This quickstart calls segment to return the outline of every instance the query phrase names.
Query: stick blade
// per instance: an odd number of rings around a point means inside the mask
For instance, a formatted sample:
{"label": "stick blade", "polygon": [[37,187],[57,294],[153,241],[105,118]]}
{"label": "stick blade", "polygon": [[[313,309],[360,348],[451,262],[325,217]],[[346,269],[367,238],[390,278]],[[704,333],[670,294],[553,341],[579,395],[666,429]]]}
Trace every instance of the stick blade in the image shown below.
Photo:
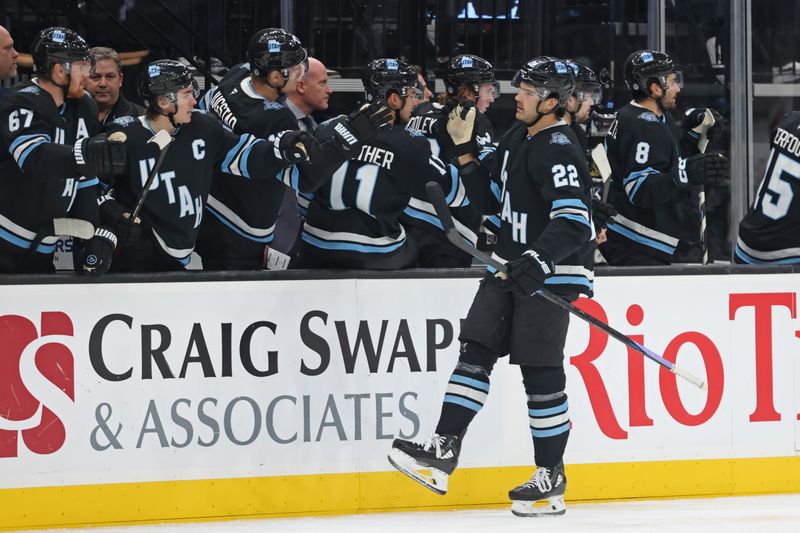
{"label": "stick blade", "polygon": [[163,150],[166,146],[172,142],[173,138],[166,130],[159,130],[155,135],[148,140],[148,143],[152,143],[156,144],[159,148],[159,150]]}
{"label": "stick blade", "polygon": [[58,236],[67,236],[76,237],[87,241],[93,237],[95,229],[92,223],[86,220],[71,218],[55,218],[53,220],[54,234]]}

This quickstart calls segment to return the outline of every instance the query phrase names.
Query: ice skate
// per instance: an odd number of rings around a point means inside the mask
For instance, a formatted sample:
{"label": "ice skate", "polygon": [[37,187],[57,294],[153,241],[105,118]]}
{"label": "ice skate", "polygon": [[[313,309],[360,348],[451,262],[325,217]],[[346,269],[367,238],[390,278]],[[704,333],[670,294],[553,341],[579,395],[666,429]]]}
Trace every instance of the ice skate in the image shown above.
{"label": "ice skate", "polygon": [[563,462],[550,469],[538,466],[531,479],[509,491],[509,497],[512,501],[512,512],[515,516],[528,517],[554,515],[563,515],[566,511],[563,497],[565,493],[567,482],[564,472]]}
{"label": "ice skate", "polygon": [[388,457],[389,462],[398,470],[439,495],[444,495],[447,491],[448,476],[454,471],[457,466],[460,449],[460,441],[457,437],[450,435],[439,435],[435,433],[425,442],[420,444],[400,439],[395,439]]}

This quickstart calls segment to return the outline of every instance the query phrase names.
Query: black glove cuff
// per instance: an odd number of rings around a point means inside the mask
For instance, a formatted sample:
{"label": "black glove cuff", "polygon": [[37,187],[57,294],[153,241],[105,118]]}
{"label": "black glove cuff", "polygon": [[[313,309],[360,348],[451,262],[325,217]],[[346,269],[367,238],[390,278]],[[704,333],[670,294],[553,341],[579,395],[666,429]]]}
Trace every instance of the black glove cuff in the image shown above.
{"label": "black glove cuff", "polygon": [[458,145],[453,145],[452,150],[452,155],[454,159],[463,155],[472,154],[478,154],[479,150],[479,147],[476,141],[474,139],[468,142]]}

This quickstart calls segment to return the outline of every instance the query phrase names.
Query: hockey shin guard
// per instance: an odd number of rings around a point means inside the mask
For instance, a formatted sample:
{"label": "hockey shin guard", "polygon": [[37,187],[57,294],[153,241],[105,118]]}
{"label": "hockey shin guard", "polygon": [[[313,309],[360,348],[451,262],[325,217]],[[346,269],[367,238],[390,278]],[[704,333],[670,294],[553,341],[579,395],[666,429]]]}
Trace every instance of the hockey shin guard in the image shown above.
{"label": "hockey shin guard", "polygon": [[523,367],[522,370],[526,393],[530,427],[534,448],[536,465],[541,467],[552,468],[562,462],[571,426],[569,416],[567,396],[564,391],[565,385],[565,375],[562,367],[549,367],[543,368]]}
{"label": "hockey shin guard", "polygon": [[483,406],[488,396],[490,385],[490,374],[497,357],[488,355],[487,349],[474,343],[463,342],[459,360],[449,380],[448,385],[444,398],[440,417],[436,430],[438,434],[454,435],[459,436],[463,434],[477,413]]}

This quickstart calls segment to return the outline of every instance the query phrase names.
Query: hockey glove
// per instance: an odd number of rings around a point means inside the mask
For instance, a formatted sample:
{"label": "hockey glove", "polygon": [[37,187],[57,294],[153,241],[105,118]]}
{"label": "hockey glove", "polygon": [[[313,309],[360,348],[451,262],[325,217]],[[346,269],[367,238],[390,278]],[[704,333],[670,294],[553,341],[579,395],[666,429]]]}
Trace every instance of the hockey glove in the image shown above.
{"label": "hockey glove", "polygon": [[[351,155],[364,144],[369,142],[383,130],[390,126],[394,114],[384,103],[363,104],[359,109],[348,116],[346,124],[337,125],[334,129],[339,140],[339,144],[343,151]],[[356,143],[352,143],[354,137]]]}
{"label": "hockey glove", "polygon": [[703,132],[702,129],[705,129],[705,126],[701,126],[705,117],[706,110],[710,111],[714,118],[714,124],[706,129],[706,135],[709,141],[713,141],[715,133],[721,131],[723,120],[722,116],[715,109],[705,108],[692,108],[686,111],[684,115],[684,127],[694,139],[698,139]]}
{"label": "hockey glove", "polygon": [[730,182],[729,177],[730,166],[729,161],[724,155],[717,153],[709,154],[698,154],[681,161],[681,166],[685,165],[685,169],[689,183],[693,185],[702,186],[714,186],[721,187],[728,186]]}
{"label": "hockey glove", "polygon": [[292,164],[302,161],[313,161],[314,157],[320,153],[320,145],[316,138],[310,133],[298,130],[288,130],[274,134],[274,150],[276,157]]}
{"label": "hockey glove", "polygon": [[542,252],[535,249],[529,249],[519,258],[507,263],[507,276],[510,281],[514,283],[514,288],[519,292],[525,295],[532,295],[543,287],[545,280],[551,276],[554,272],[554,266],[552,261]]}
{"label": "hockey glove", "polygon": [[109,195],[99,197],[98,201],[101,219],[104,224],[110,227],[120,243],[125,246],[131,246],[139,240],[142,234],[142,227],[141,220],[138,216],[135,220],[131,220],[129,211],[124,206]]}
{"label": "hockey glove", "polygon": [[111,230],[107,226],[102,226],[95,229],[94,236],[85,243],[83,250],[83,259],[79,273],[84,275],[97,276],[107,272],[112,260],[112,255],[117,243],[117,238]]}
{"label": "hockey glove", "polygon": [[453,157],[458,157],[470,153],[474,154],[478,152],[478,147],[474,137],[477,114],[477,109],[472,102],[465,102],[456,106],[449,114],[447,118],[447,132],[453,144]]}
{"label": "hockey glove", "polygon": [[79,139],[75,144],[73,149],[77,170],[80,175],[90,178],[101,176],[111,176],[125,173],[127,169],[127,150],[124,142],[111,139],[104,132],[93,137]]}
{"label": "hockey glove", "polygon": [[618,214],[617,210],[610,204],[606,203],[599,199],[593,198],[592,201],[592,217],[596,233],[601,231],[600,230],[607,227],[607,224],[610,219]]}

